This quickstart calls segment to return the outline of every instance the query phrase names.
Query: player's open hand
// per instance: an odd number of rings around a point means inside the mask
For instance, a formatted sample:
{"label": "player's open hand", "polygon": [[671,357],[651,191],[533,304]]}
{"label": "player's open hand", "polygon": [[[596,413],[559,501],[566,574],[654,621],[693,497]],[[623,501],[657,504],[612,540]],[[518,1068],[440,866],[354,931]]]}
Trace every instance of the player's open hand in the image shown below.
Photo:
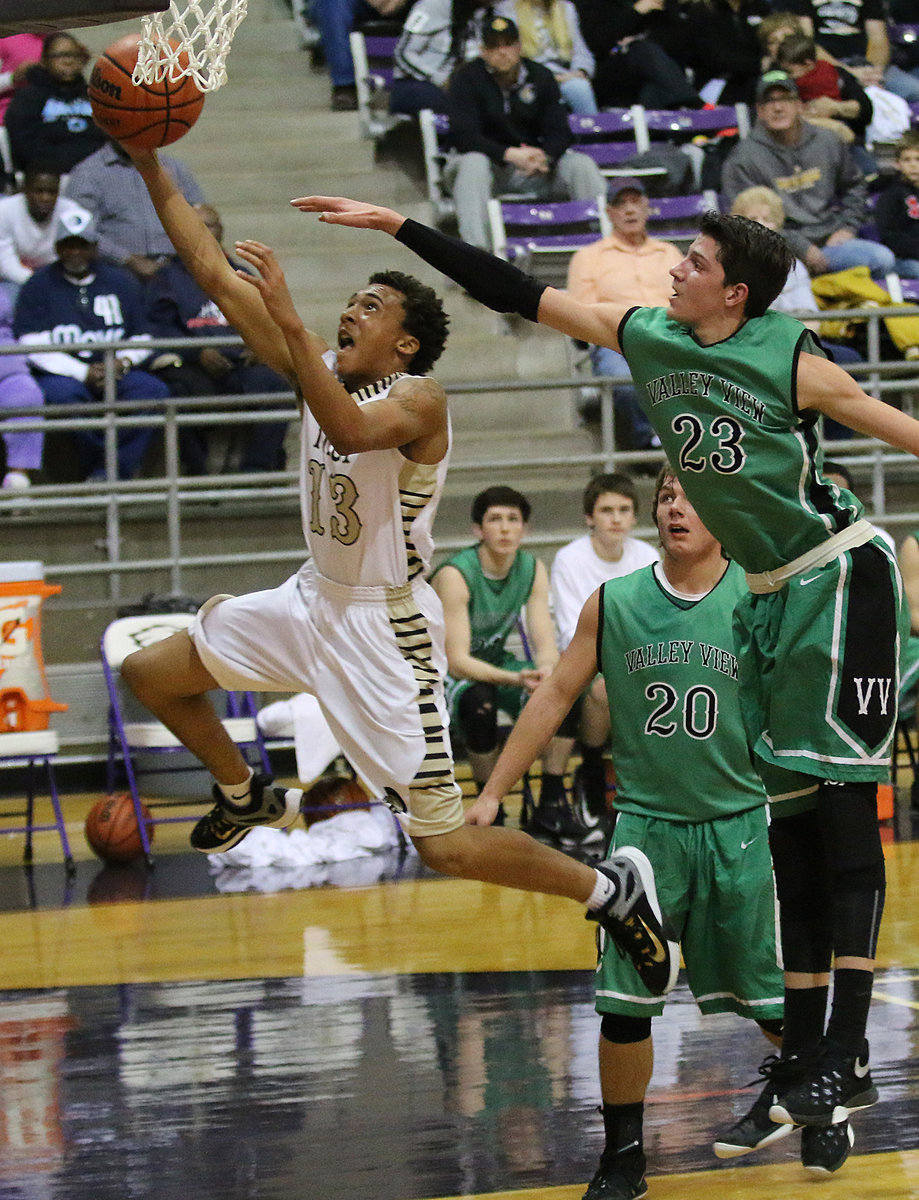
{"label": "player's open hand", "polygon": [[320,220],[326,223],[378,230],[394,235],[406,219],[394,210],[344,197],[310,196],[291,200],[291,205],[301,211],[318,213]]}
{"label": "player's open hand", "polygon": [[237,275],[258,290],[272,319],[282,328],[299,329],[302,325],[292,300],[283,271],[272,249],[266,245],[253,239],[236,242],[235,247],[240,257],[257,271],[254,275],[242,270],[237,270]]}
{"label": "player's open hand", "polygon": [[500,803],[500,798],[489,795],[487,791],[483,791],[465,812],[465,823],[472,825],[492,825],[497,815]]}

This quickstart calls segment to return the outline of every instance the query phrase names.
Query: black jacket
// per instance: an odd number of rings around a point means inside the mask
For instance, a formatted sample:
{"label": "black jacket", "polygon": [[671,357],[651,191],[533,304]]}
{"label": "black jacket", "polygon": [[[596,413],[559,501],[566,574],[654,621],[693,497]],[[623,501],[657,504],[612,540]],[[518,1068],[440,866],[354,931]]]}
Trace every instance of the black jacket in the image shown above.
{"label": "black jacket", "polygon": [[890,248],[898,258],[919,260],[919,190],[901,177],[899,177],[879,195],[875,211],[875,219],[882,242]]}
{"label": "black jacket", "polygon": [[70,172],[76,164],[99,148],[106,140],[106,135],[93,122],[86,80],[81,76],[66,85],[55,78],[43,67],[35,65],[28,73],[26,83],[15,92],[6,113],[4,123],[8,131],[13,162],[17,169],[24,170],[34,163],[62,174]]}
{"label": "black jacket", "polygon": [[542,65],[523,58],[517,83],[509,93],[504,93],[480,57],[460,67],[451,78],[449,89],[451,140],[461,153],[476,151],[486,154],[493,162],[501,164],[506,148],[525,144],[540,147],[554,164],[574,141],[568,122],[568,115],[553,73]]}

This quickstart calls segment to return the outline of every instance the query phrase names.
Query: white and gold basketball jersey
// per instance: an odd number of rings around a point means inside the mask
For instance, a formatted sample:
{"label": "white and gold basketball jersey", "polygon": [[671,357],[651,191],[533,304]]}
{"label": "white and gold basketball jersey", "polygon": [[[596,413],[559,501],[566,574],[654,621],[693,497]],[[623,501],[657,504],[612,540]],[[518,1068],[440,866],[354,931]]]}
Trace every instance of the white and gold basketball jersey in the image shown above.
{"label": "white and gold basketball jersey", "polygon": [[[308,408],[304,406],[301,448],[301,508],[304,533],[316,571],[326,578],[348,586],[403,586],[427,569],[433,548],[432,525],[446,474],[449,451],[438,464],[418,464],[407,459],[398,449],[378,450],[342,455],[336,452]],[[385,397],[401,374],[393,374],[353,394],[361,405]],[[334,353],[323,358],[331,368],[334,364]]]}

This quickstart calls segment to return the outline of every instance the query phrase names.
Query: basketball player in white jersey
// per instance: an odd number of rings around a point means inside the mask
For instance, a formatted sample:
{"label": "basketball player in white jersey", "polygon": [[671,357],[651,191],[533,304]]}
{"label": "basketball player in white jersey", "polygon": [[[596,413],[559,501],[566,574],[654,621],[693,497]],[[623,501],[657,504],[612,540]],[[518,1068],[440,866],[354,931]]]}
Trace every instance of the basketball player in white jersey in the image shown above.
{"label": "basketball player in white jersey", "polygon": [[465,814],[453,771],[442,685],[446,665],[442,609],[424,574],[431,548],[430,528],[444,476],[450,441],[446,394],[425,374],[444,348],[447,319],[434,292],[409,276],[385,271],[351,297],[340,319],[335,350],[303,326],[272,250],[256,241],[241,242],[236,251],[258,274],[238,273],[152,152],[131,152],[162,222],[183,262],[258,358],[285,376],[298,391],[302,416],[301,505],[310,561],[281,587],[240,597],[216,596],[202,607],[191,629],[130,655],[121,670],[132,690],[213,774],[215,808],[196,825],[191,844],[208,854],[232,848],[254,825],[290,826],[299,814],[301,793],[252,774],[205,694],[216,687],[314,693],[346,756],[373,790],[395,810],[425,863],[445,873],[579,900],[632,959],[652,993],[663,994],[675,983],[680,957],[657,905],[653,874],[645,855],[627,848],[596,870],[511,828],[489,828],[475,805]]}

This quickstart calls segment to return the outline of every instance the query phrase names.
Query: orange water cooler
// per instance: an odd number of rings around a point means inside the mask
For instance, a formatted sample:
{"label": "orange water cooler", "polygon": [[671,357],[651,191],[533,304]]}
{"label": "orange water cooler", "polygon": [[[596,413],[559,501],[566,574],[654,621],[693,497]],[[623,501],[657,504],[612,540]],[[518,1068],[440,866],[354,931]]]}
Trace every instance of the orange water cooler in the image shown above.
{"label": "orange water cooler", "polygon": [[50,699],[41,647],[41,609],[46,598],[61,591],[60,586],[45,584],[43,564],[39,562],[0,562],[0,734],[47,730],[50,713],[66,710],[67,706]]}

